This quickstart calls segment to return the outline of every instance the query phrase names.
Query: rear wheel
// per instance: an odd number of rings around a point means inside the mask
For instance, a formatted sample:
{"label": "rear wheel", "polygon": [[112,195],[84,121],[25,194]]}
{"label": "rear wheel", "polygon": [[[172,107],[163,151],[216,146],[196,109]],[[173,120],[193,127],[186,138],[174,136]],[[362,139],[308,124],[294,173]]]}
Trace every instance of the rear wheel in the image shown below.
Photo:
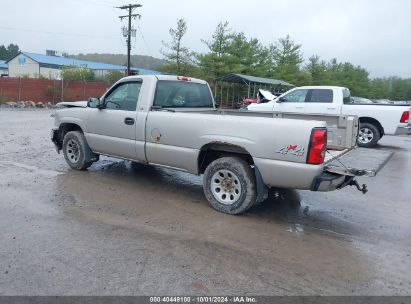
{"label": "rear wheel", "polygon": [[84,136],[82,132],[76,131],[72,131],[65,134],[63,141],[63,151],[65,159],[69,166],[74,169],[79,170],[84,170],[91,166],[93,162],[91,159],[93,158],[93,153],[89,147]]}
{"label": "rear wheel", "polygon": [[205,195],[212,207],[221,212],[231,214],[239,214],[252,207],[256,200],[256,188],[255,177],[249,164],[237,157],[223,157],[214,161],[206,168],[203,179],[203,187]]}
{"label": "rear wheel", "polygon": [[360,123],[360,125],[357,142],[359,147],[364,147],[369,148],[375,146],[381,137],[381,135],[377,127],[373,124],[366,122],[362,123]]}

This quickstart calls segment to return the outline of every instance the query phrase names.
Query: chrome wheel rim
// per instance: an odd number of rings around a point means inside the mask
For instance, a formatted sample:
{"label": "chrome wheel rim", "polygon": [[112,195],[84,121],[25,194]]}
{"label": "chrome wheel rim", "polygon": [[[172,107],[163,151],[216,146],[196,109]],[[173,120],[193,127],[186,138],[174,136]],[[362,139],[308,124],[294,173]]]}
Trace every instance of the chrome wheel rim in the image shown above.
{"label": "chrome wheel rim", "polygon": [[374,136],[374,134],[372,130],[368,128],[360,128],[358,138],[359,142],[365,144],[369,143],[373,140]]}
{"label": "chrome wheel rim", "polygon": [[66,153],[69,160],[73,163],[77,163],[79,159],[80,155],[79,145],[78,142],[72,139],[71,139],[67,142],[66,149]]}
{"label": "chrome wheel rim", "polygon": [[218,171],[212,176],[211,183],[211,189],[214,196],[219,202],[225,205],[229,205],[233,204],[238,201],[241,195],[242,188],[241,187],[240,181],[237,175],[229,170],[223,169]]}

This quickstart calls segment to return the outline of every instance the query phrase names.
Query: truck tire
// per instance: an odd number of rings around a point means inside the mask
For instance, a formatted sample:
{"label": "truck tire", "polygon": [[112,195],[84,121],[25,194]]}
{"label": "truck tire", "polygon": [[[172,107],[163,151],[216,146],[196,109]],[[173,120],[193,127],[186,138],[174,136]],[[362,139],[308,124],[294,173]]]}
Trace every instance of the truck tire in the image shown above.
{"label": "truck tire", "polygon": [[381,135],[378,129],[374,124],[366,122],[362,122],[364,123],[360,123],[360,125],[357,142],[358,146],[363,147],[369,148],[375,146],[380,139]]}
{"label": "truck tire", "polygon": [[213,208],[221,212],[229,214],[240,214],[252,207],[256,200],[256,185],[254,173],[250,165],[240,158],[236,157],[222,157],[209,164],[204,173],[203,180],[203,189],[207,199]]}
{"label": "truck tire", "polygon": [[84,136],[82,132],[76,131],[70,131],[65,134],[63,141],[63,151],[65,159],[69,166],[73,169],[80,170],[84,170],[91,166],[92,163],[93,153],[89,147]]}

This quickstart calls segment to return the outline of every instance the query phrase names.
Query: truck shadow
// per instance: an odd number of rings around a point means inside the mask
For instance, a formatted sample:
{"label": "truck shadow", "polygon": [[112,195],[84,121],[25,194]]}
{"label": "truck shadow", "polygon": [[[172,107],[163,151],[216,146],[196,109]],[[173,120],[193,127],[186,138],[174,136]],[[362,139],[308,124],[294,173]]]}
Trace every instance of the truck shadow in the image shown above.
{"label": "truck shadow", "polygon": [[[82,203],[82,207],[86,206],[88,201],[98,205],[108,203],[120,208],[130,209],[132,214],[136,209],[140,213],[150,214],[156,209],[169,210],[169,220],[178,222],[183,218],[185,213],[193,219],[207,217],[210,225],[214,222],[235,220],[243,216],[243,221],[260,225],[264,222],[282,226],[287,228],[291,226],[297,229],[309,230],[316,233],[326,234],[338,237],[355,234],[355,230],[349,222],[343,221],[326,212],[315,210],[311,211],[309,206],[305,201],[303,207],[300,194],[297,190],[281,189],[270,191],[270,196],[266,201],[239,216],[235,216],[218,213],[209,204],[204,196],[202,188],[202,177],[195,176],[185,173],[157,167],[134,164],[128,162],[109,159],[95,164],[86,172],[69,171],[58,177],[58,188],[71,195],[75,195]],[[89,189],[98,189],[95,193]],[[177,209],[181,213],[175,213]]]}
{"label": "truck shadow", "polygon": [[[277,189],[271,191],[268,199],[262,203],[250,209],[247,213],[250,216],[254,217],[258,220],[273,221],[276,223],[291,226],[293,230],[327,235],[340,239],[349,240],[367,232],[360,229],[353,224],[342,219],[336,214],[333,215],[331,212],[317,209],[316,203],[304,201],[297,190],[289,189]],[[322,201],[319,205],[326,203]]]}
{"label": "truck shadow", "polygon": [[285,216],[297,214],[301,212],[301,197],[297,190],[290,189],[270,189],[268,198],[263,202],[250,209],[250,213],[258,215],[259,214],[263,214],[273,216]]}

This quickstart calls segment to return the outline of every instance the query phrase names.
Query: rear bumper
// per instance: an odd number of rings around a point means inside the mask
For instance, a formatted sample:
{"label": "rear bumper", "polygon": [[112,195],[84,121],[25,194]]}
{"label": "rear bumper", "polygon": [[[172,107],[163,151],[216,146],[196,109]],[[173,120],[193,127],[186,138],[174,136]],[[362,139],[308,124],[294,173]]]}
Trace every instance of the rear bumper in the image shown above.
{"label": "rear bumper", "polygon": [[353,179],[353,177],[336,174],[325,172],[315,178],[311,186],[311,191],[319,191],[324,192],[331,191],[343,188],[345,186],[346,186],[349,179]]}
{"label": "rear bumper", "polygon": [[287,162],[283,161],[254,158],[254,162],[260,173],[264,184],[268,187],[272,187],[289,188],[301,190],[306,190],[326,192],[340,189],[346,186],[347,182],[351,181],[354,177],[343,175],[343,174],[324,172],[324,165],[312,165],[300,163]]}
{"label": "rear bumper", "polygon": [[410,135],[411,133],[411,125],[406,125],[408,126],[402,126],[397,128],[394,134],[395,135]]}

